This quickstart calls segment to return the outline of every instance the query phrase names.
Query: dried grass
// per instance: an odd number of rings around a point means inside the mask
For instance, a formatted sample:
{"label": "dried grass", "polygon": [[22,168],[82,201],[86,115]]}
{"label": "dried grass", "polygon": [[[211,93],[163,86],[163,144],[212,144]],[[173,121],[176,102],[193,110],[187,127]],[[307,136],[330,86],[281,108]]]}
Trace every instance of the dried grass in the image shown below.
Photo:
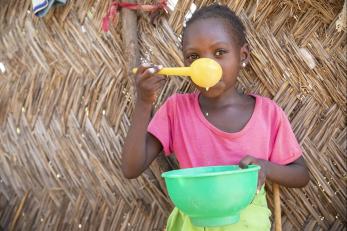
{"label": "dried grass", "polygon": [[[161,157],[138,179],[129,181],[123,178],[120,169],[120,154],[133,108],[134,88],[131,84],[131,76],[125,76],[125,63],[120,22],[112,27],[108,34],[100,31],[101,20],[109,5],[108,1],[91,1],[70,2],[65,6],[56,9],[43,19],[36,18],[30,13],[31,1],[2,1],[0,11],[0,61],[6,66],[6,71],[0,75],[0,224],[4,229],[23,230],[162,230],[172,205],[167,197],[160,173],[172,167],[172,160]],[[249,42],[252,48],[252,64],[242,72],[239,79],[239,88],[244,91],[265,95],[275,100],[289,116],[295,133],[302,146],[312,179],[311,183],[303,189],[282,189],[283,230],[346,230],[346,93],[346,31],[342,25],[344,1],[250,1],[241,0],[237,1],[219,1],[226,3],[240,15],[247,28]],[[214,1],[180,1],[167,18],[161,18],[155,28],[144,13],[140,13],[139,26],[139,42],[141,56],[147,60],[169,66],[183,65],[179,48],[180,44],[178,37],[182,31],[184,19],[193,2],[199,7]],[[169,78],[163,88],[158,99],[157,107],[171,94],[178,91],[187,92],[195,90],[186,78]],[[269,203],[272,207],[271,190],[269,186]]]}

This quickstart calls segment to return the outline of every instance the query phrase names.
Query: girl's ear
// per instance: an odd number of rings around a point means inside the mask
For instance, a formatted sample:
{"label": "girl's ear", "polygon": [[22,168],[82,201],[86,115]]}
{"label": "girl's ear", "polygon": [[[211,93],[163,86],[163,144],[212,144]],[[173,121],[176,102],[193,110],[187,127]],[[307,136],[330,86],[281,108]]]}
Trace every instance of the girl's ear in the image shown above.
{"label": "girl's ear", "polygon": [[240,52],[241,62],[241,66],[243,66],[247,65],[250,61],[250,48],[248,43],[246,43],[241,47]]}

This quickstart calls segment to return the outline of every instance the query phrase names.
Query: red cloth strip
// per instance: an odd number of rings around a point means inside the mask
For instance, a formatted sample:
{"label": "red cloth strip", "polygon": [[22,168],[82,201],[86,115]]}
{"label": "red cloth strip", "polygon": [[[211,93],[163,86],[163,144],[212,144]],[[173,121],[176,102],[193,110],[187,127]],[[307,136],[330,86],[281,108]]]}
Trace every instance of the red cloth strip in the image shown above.
{"label": "red cloth strip", "polygon": [[121,8],[125,8],[133,10],[142,10],[148,12],[154,12],[159,10],[163,10],[167,13],[168,13],[167,4],[167,0],[160,0],[159,3],[150,5],[148,4],[143,4],[124,2],[112,2],[107,14],[106,15],[103,19],[102,26],[103,31],[106,32],[109,30],[110,22],[111,21],[116,17]]}

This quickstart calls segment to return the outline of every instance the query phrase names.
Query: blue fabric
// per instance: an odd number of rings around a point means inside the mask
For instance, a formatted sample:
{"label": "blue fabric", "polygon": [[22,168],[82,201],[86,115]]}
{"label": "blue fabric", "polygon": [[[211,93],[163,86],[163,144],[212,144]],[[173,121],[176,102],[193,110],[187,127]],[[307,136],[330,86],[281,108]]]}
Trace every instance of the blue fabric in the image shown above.
{"label": "blue fabric", "polygon": [[58,5],[62,5],[66,4],[67,0],[46,0],[38,1],[32,0],[33,4],[33,11],[36,16],[41,17],[45,16],[53,6]]}

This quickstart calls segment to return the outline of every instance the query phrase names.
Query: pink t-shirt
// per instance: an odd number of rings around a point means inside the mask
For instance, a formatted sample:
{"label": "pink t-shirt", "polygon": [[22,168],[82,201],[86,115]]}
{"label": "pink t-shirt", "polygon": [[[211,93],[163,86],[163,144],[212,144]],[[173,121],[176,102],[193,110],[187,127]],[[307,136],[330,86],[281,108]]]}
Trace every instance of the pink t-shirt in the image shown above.
{"label": "pink t-shirt", "polygon": [[148,126],[148,131],[158,139],[162,145],[166,156],[174,152],[181,168],[187,168],[203,166],[226,165],[238,164],[245,155],[249,155],[283,165],[291,163],[301,156],[302,152],[288,120],[284,112],[276,103],[269,99],[261,96],[253,95],[256,99],[254,111],[250,119],[242,130],[238,132],[232,133],[225,132],[217,128],[206,119],[201,111],[198,100],[199,93],[192,93],[188,94],[176,94],[168,98],[167,100],[156,113]]}

